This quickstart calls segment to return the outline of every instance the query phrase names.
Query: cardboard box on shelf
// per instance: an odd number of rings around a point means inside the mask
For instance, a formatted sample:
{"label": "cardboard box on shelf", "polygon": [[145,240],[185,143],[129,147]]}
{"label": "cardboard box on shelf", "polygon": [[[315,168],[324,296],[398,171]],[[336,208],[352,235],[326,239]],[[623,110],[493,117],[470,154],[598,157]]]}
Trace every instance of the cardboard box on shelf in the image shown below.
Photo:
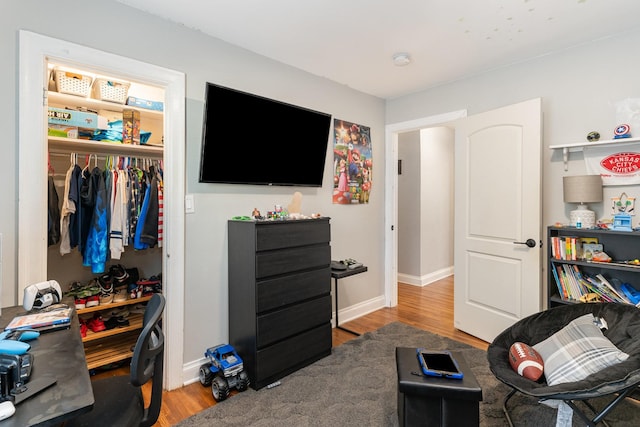
{"label": "cardboard box on shelf", "polygon": [[140,145],[140,112],[135,110],[125,109],[123,112],[123,136],[122,140],[123,144],[127,144]]}
{"label": "cardboard box on shelf", "polygon": [[121,121],[123,120],[123,116],[122,112],[107,110],[98,110],[98,129],[109,129],[109,123],[114,122]]}
{"label": "cardboard box on shelf", "polygon": [[48,124],[48,136],[70,138],[78,139],[78,126],[70,126],[54,124]]}
{"label": "cardboard box on shelf", "polygon": [[48,123],[51,124],[80,127],[92,129],[96,129],[98,125],[98,115],[94,113],[50,107],[48,109]]}

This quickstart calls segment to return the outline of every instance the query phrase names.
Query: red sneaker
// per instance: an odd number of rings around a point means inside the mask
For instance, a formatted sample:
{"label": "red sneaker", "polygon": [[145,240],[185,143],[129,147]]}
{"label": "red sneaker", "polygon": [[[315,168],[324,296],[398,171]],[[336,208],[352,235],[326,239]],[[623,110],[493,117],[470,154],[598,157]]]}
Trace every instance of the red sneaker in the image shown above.
{"label": "red sneaker", "polygon": [[86,308],[86,305],[87,299],[82,297],[83,298],[80,297],[76,298],[74,299],[75,307],[77,309],[82,309]]}
{"label": "red sneaker", "polygon": [[88,323],[88,328],[91,329],[94,333],[97,332],[103,331],[107,328],[106,327],[102,318],[99,314],[96,314]]}
{"label": "red sneaker", "polygon": [[93,295],[86,298],[86,306],[87,308],[97,306],[100,304],[100,296],[98,295]]}

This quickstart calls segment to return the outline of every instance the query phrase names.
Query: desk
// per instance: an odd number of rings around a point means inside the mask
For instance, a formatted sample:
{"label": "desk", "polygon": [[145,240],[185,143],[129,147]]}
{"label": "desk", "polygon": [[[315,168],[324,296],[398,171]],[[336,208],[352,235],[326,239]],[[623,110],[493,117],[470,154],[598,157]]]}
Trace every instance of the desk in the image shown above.
{"label": "desk", "polygon": [[339,326],[338,313],[338,279],[339,279],[362,273],[367,271],[369,269],[365,266],[363,266],[353,269],[339,270],[331,269],[331,277],[334,278],[335,288],[335,306],[336,328],[350,333],[355,335],[360,336],[360,334],[354,331],[347,329],[343,327]]}
{"label": "desk", "polygon": [[[94,400],[90,377],[87,369],[83,345],[79,331],[79,324],[74,312],[70,328],[53,331],[41,334],[38,338],[29,342],[31,346],[30,352],[33,356],[33,366],[30,380],[36,380],[39,375],[54,375],[57,381],[54,385],[30,397],[24,401],[16,405],[16,411],[13,416],[0,422],[0,427],[15,426],[47,426],[60,424],[65,420],[90,410],[93,406]],[[3,307],[0,319],[0,331],[16,316],[25,312],[22,306],[15,307]]]}

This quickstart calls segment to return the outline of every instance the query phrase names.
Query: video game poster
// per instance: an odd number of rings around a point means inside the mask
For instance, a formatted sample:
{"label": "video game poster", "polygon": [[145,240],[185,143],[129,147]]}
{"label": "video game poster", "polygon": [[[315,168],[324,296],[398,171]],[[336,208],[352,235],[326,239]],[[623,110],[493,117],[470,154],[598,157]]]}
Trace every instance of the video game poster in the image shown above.
{"label": "video game poster", "polygon": [[368,204],[372,183],[372,157],[370,127],[357,124],[334,118],[334,179],[333,204]]}

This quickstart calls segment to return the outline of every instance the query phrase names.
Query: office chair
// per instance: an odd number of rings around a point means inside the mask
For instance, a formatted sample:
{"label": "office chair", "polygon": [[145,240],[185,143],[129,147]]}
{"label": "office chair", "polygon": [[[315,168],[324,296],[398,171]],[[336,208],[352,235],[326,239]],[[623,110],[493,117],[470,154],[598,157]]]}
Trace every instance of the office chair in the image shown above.
{"label": "office chair", "polygon": [[[154,294],[147,304],[143,319],[143,328],[135,345],[130,367],[130,375],[113,376],[94,381],[92,383],[95,402],[92,410],[65,423],[65,427],[132,426],[144,427],[153,425],[157,420],[160,412],[162,395],[164,336],[159,323],[165,304],[165,298],[160,294]],[[153,379],[151,395],[149,405],[145,409],[141,386]]]}
{"label": "office chair", "polygon": [[[640,309],[628,304],[606,303],[582,303],[556,307],[532,315],[520,320],[497,336],[489,346],[487,356],[491,370],[495,377],[512,388],[503,401],[503,411],[510,426],[514,425],[507,406],[508,401],[518,392],[541,401],[548,400],[562,400],[589,426],[594,426],[601,422],[606,425],[605,416],[613,410],[622,401],[636,390],[640,384]],[[604,334],[617,348],[630,356],[624,361],[607,367],[580,380],[549,385],[543,376],[538,382],[529,380],[519,375],[511,367],[509,361],[509,348],[514,342],[519,341],[534,345],[543,341],[576,319],[589,313],[606,320],[608,328]],[[607,406],[599,411],[589,402],[590,398],[609,397]],[[578,401],[582,403],[586,410],[577,406]],[[597,359],[594,351],[591,359]]]}

